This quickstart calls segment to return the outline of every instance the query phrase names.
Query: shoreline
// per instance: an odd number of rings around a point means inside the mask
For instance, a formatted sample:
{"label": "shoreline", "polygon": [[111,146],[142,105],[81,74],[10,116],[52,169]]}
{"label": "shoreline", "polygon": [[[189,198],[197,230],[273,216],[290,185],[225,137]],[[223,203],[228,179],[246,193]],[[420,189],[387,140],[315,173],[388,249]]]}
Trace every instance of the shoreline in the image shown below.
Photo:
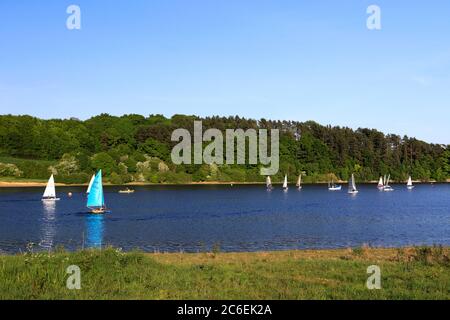
{"label": "shoreline", "polygon": [[[208,181],[204,182],[178,183],[161,183],[139,182],[135,182],[124,184],[113,184],[106,182],[103,186],[114,186],[118,187],[137,186],[135,187],[144,186],[203,186],[208,185],[213,186],[234,185],[234,186],[257,185],[265,185],[265,182],[240,182],[232,181],[228,182],[214,181]],[[45,187],[48,181],[29,181],[25,180],[21,181],[0,181],[0,188],[28,188]],[[83,184],[76,184],[56,183],[56,187],[87,187],[89,183]],[[448,180],[445,182],[438,182],[434,181],[424,182],[416,181],[413,183],[417,185],[432,184],[448,184],[450,181]],[[304,183],[301,185],[323,185],[329,182],[315,182],[313,183]],[[360,182],[357,184],[377,184],[377,181],[369,181],[367,182]],[[346,181],[338,181],[337,184],[344,184],[349,183]],[[392,182],[393,185],[404,184],[404,182]],[[280,183],[275,183],[272,185],[282,185],[281,181]]]}
{"label": "shoreline", "polygon": [[[363,251],[366,255],[370,253],[375,256],[392,257],[400,251],[406,252],[423,248],[442,248],[443,251],[450,253],[450,245],[443,245],[437,244],[435,245],[412,245],[393,247],[374,247],[365,245],[352,247],[326,248],[313,249],[309,248],[301,249],[275,250],[251,251],[210,251],[188,252],[183,251],[175,252],[169,252],[161,251],[149,252],[138,250],[122,251],[121,248],[106,246],[101,248],[89,248],[73,250],[62,250],[68,254],[74,254],[89,251],[103,251],[113,249],[128,254],[135,252],[140,253],[149,257],[164,257],[178,259],[182,257],[199,258],[206,256],[212,255],[224,257],[239,257],[252,256],[256,257],[281,256],[318,258],[329,257],[341,257],[343,254],[357,252]],[[11,253],[0,251],[0,257],[19,256],[30,254],[31,253],[26,251],[19,253]],[[31,254],[40,254],[44,253],[53,254],[57,254],[57,251],[52,250],[48,251],[36,251]]]}

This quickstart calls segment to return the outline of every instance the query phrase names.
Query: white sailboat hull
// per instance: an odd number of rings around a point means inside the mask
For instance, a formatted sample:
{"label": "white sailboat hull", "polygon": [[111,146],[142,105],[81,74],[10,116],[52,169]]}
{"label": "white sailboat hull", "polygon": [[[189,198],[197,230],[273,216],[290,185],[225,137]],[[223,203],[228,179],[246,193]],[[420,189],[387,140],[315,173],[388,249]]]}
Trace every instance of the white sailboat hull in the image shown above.
{"label": "white sailboat hull", "polygon": [[331,191],[340,191],[342,190],[342,186],[337,186],[335,187],[329,187],[328,190]]}
{"label": "white sailboat hull", "polygon": [[43,198],[41,199],[44,203],[45,202],[60,201],[62,199],[58,198]]}

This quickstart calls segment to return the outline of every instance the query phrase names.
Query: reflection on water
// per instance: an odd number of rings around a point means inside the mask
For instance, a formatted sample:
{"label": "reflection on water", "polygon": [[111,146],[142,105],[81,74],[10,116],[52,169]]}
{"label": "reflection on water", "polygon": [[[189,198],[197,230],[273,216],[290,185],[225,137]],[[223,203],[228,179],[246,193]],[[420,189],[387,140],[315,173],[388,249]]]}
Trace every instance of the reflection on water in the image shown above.
{"label": "reflection on water", "polygon": [[86,216],[86,248],[100,248],[102,247],[104,228],[104,215],[96,215],[90,214]]}
{"label": "reflection on water", "polygon": [[65,197],[57,203],[40,201],[42,189],[0,189],[0,250],[10,253],[25,251],[29,243],[40,243],[43,251],[61,245],[70,250],[89,247],[103,247],[110,245],[128,250],[137,248],[149,252],[159,251],[166,252],[195,252],[213,249],[219,242],[221,251],[255,251],[358,247],[366,243],[373,246],[450,245],[450,184],[419,185],[411,192],[405,186],[395,185],[395,192],[381,192],[373,185],[358,185],[359,193],[351,196],[344,191],[329,193],[325,185],[305,185],[300,193],[292,187],[286,194],[278,184],[270,193],[264,186],[186,186],[136,187],[136,193],[124,196],[118,193],[119,189],[114,187],[105,187],[108,206],[114,211],[106,216],[86,214],[85,201],[85,188],[66,188],[74,194],[70,200]]}
{"label": "reflection on water", "polygon": [[56,233],[56,225],[55,227],[56,219],[55,213],[56,211],[56,201],[43,201],[43,215],[41,219],[41,240],[40,238],[39,246],[45,249],[52,249],[53,245],[54,237]]}

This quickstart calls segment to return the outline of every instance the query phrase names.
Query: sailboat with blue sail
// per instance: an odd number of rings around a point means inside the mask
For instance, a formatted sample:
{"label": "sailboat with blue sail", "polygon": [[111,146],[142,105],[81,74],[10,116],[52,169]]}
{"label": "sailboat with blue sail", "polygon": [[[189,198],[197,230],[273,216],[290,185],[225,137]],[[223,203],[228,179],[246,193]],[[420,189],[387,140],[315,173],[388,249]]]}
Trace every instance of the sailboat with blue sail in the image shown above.
{"label": "sailboat with blue sail", "polygon": [[103,171],[99,170],[94,179],[87,199],[87,206],[91,211],[92,213],[97,214],[103,214],[107,212],[104,197],[102,181],[102,172]]}

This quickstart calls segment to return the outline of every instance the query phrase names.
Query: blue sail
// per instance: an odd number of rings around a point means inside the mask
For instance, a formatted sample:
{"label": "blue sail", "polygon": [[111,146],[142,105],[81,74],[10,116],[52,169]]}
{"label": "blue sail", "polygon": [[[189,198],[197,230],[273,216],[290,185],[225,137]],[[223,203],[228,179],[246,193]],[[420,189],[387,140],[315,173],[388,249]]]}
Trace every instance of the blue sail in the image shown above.
{"label": "blue sail", "polygon": [[87,207],[92,209],[96,209],[105,207],[103,191],[102,180],[102,172],[100,169],[99,171],[96,175],[92,184],[90,192],[88,196],[87,203]]}

